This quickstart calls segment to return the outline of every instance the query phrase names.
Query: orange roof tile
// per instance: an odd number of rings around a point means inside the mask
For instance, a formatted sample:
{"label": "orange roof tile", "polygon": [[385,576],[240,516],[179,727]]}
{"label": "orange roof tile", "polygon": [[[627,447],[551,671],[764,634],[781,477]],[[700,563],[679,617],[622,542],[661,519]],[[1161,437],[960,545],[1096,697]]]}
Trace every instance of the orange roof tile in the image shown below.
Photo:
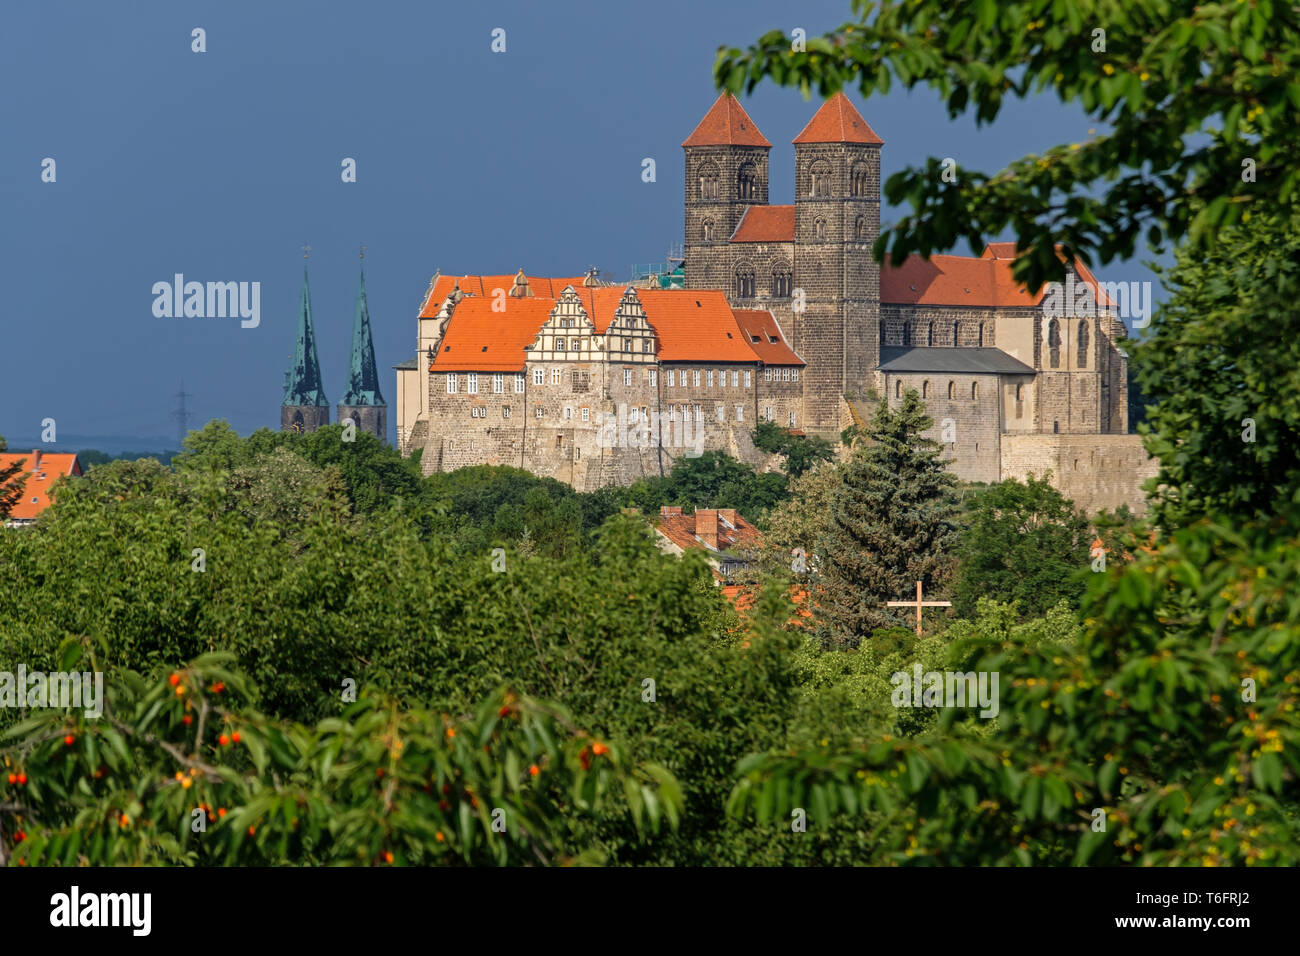
{"label": "orange roof tile", "polygon": [[735,243],[754,242],[793,242],[795,234],[795,205],[764,206],[756,205],[748,207],[730,240]]}
{"label": "orange roof tile", "polygon": [[[506,275],[467,275],[463,276],[439,275],[428,291],[421,307],[419,318],[432,318],[436,316],[446,298],[457,286],[464,294],[489,298],[498,287],[508,292],[514,285],[516,274]],[[571,284],[580,290],[585,277],[553,278],[526,276],[534,297],[557,298],[565,287]]]}
{"label": "orange roof tile", "polygon": [[659,514],[655,519],[655,529],[679,548],[725,551],[736,549],[755,549],[761,545],[762,536],[758,529],[739,515],[735,515],[734,521],[728,522],[719,514],[717,524],[717,549],[710,549],[697,537],[696,528],[697,514],[685,515],[676,514],[668,515]]}
{"label": "orange roof tile", "polygon": [[665,362],[681,361],[754,362],[757,356],[741,329],[724,293],[717,290],[636,290],[645,311],[647,319],[659,337],[659,360]]}
{"label": "orange roof tile", "polygon": [[827,100],[792,143],[855,143],[875,145],[882,145],[883,141],[870,127],[842,90]]}
{"label": "orange roof tile", "polygon": [[431,368],[438,372],[471,371],[522,371],[525,365],[525,347],[532,344],[554,305],[554,299],[533,297],[507,298],[505,312],[493,311],[494,297],[466,296],[456,307]]}
{"label": "orange roof tile", "polygon": [[746,336],[749,346],[766,365],[805,365],[803,361],[788,345],[774,316],[771,311],[743,310],[733,310],[742,332]]}
{"label": "orange roof tile", "polygon": [[[927,261],[918,255],[909,256],[901,266],[895,267],[886,261],[881,268],[881,302],[891,304],[947,305],[995,308],[1040,305],[1046,293],[1046,287],[1033,294],[1013,278],[1012,269],[1015,258],[1015,242],[989,243],[979,258],[936,254]],[[1113,305],[1086,265],[1076,259],[1072,265],[1081,280],[1092,288],[1100,306]]]}
{"label": "orange roof tile", "polygon": [[51,504],[49,493],[57,478],[66,475],[82,475],[82,469],[75,453],[48,453],[35,450],[29,453],[0,453],[0,469],[13,466],[21,459],[26,459],[23,470],[27,478],[21,497],[15,504],[9,516],[11,520],[33,520]]}
{"label": "orange roof tile", "polygon": [[688,138],[682,143],[683,147],[714,145],[736,145],[770,147],[771,143],[761,133],[741,105],[731,93],[725,91],[714,103]]}

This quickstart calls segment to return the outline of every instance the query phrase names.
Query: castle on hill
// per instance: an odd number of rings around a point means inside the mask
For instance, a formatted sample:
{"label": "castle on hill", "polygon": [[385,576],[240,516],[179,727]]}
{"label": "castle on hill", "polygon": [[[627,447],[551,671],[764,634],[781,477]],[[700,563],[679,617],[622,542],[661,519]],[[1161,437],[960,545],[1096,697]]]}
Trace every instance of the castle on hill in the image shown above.
{"label": "castle on hill", "polygon": [[793,205],[769,205],[769,142],[732,95],[722,94],[685,141],[685,289],[662,289],[655,281],[609,287],[587,276],[434,275],[420,308],[416,356],[397,366],[397,439],[403,455],[420,449],[426,474],[474,464],[514,465],[586,490],[665,473],[679,456],[715,449],[761,466],[767,457],[752,445],[753,426],[764,419],[796,431],[837,439],[844,428],[864,421],[873,395],[897,402],[908,388],[920,392],[954,474],[965,480],[990,482],[1052,470],[1055,485],[1087,511],[1124,504],[1142,509],[1141,481],[1155,472],[1137,437],[1127,434],[1126,328],[1105,289],[1081,262],[1067,262],[1068,282],[1092,291],[1095,309],[1056,311],[1013,279],[1014,243],[990,243],[980,257],[913,256],[896,268],[876,264],[870,251],[879,232],[882,141],[842,92],[828,99],[794,140],[795,192]]}

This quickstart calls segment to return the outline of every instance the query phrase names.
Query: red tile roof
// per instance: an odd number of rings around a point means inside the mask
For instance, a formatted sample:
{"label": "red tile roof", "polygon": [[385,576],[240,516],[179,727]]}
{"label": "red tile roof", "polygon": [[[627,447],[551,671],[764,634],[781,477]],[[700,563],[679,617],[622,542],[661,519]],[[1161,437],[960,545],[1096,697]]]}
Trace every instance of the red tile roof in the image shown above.
{"label": "red tile roof", "polygon": [[688,515],[661,513],[655,520],[655,527],[658,532],[674,544],[683,549],[699,549],[723,551],[756,549],[761,545],[762,537],[758,529],[732,510],[724,516],[721,509],[717,509],[717,549],[708,549],[697,535],[697,519],[699,513]]}
{"label": "red tile roof", "polygon": [[734,96],[725,91],[714,103],[688,138],[682,143],[683,147],[714,145],[736,145],[770,147],[771,143],[766,139]]}
{"label": "red tile roof", "polygon": [[[640,289],[634,290],[658,339],[658,362],[696,361],[804,365],[789,346],[770,312],[736,312],[720,290],[678,290]],[[540,296],[505,298],[505,311],[493,311],[494,296],[466,295],[457,305],[430,370],[441,372],[468,371],[497,372],[522,371],[527,357],[525,347],[532,344],[557,303],[556,299]],[[577,288],[573,288],[598,334],[606,334],[627,287]],[[540,287],[573,284],[568,280],[529,279]],[[760,342],[751,341],[758,334]]]}
{"label": "red tile roof", "polygon": [[743,310],[733,310],[741,330],[745,335],[750,347],[766,365],[804,365],[803,360],[789,347],[771,311]]}
{"label": "red tile roof", "polygon": [[[419,318],[435,318],[445,300],[457,285],[464,294],[491,298],[495,289],[502,288],[508,293],[515,283],[516,275],[492,275],[438,276],[431,286],[421,307]],[[584,276],[564,278],[548,278],[526,275],[533,296],[556,299],[568,284],[578,289],[583,287]]]}
{"label": "red tile roof", "polygon": [[842,90],[827,100],[792,143],[852,143],[882,145],[883,141],[869,126]]}
{"label": "red tile roof", "polygon": [[505,312],[493,312],[494,297],[466,296],[456,307],[431,369],[440,372],[464,371],[519,372],[525,368],[525,347],[532,344],[554,305],[554,299],[532,297],[507,298]]}
{"label": "red tile roof", "polygon": [[9,516],[10,520],[30,520],[35,518],[51,504],[49,493],[57,478],[64,475],[82,475],[82,469],[75,453],[48,453],[35,450],[29,453],[0,452],[0,469],[13,466],[19,459],[25,459],[23,470],[27,478],[21,497],[15,504]]}
{"label": "red tile roof", "polygon": [[795,205],[782,205],[770,206],[755,205],[748,207],[730,240],[735,243],[754,242],[793,242],[795,234]]}
{"label": "red tile roof", "polygon": [[[1012,270],[1015,254],[1015,242],[990,243],[980,258],[936,254],[927,261],[918,255],[909,256],[901,266],[894,267],[887,260],[881,267],[881,302],[888,304],[944,305],[993,308],[1000,307],[1030,307],[1039,305],[1044,298],[1046,287],[1033,294],[1013,278]],[[1112,304],[1085,265],[1076,259],[1073,265],[1081,280],[1092,287],[1100,305],[1107,306]]]}

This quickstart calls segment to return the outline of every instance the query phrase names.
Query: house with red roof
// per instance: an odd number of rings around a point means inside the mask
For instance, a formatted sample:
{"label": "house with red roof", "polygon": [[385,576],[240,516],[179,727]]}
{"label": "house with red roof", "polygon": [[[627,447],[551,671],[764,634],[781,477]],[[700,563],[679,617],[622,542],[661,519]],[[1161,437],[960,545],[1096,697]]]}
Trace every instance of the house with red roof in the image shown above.
{"label": "house with red roof", "polygon": [[965,480],[989,482],[1051,470],[1055,484],[1085,509],[1145,504],[1140,485],[1156,468],[1127,427],[1127,368],[1123,306],[1082,262],[1065,260],[1064,310],[1060,290],[1029,290],[1014,279],[1015,244],[990,242],[978,256],[912,256],[897,265],[876,263],[871,252],[880,229],[882,139],[843,92],[828,98],[793,140],[795,187],[791,204],[769,203],[769,142],[734,95],[723,93],[683,143],[685,158],[685,289],[601,284],[593,274],[555,278],[517,274],[434,276],[420,306],[417,355],[398,367],[398,445],[407,455],[420,448],[426,473],[480,463],[512,464],[587,489],[666,472],[678,457],[715,449],[763,465],[750,437],[756,421],[771,420],[793,431],[833,438],[866,418],[879,395],[896,404],[912,389],[922,397],[954,474]]}
{"label": "house with red roof", "polygon": [[762,542],[761,532],[732,509],[696,509],[693,514],[685,515],[681,506],[663,506],[653,523],[660,549],[679,556],[689,550],[701,550],[706,554],[718,584],[728,583],[738,571],[754,562],[756,553]]}
{"label": "house with red roof", "polygon": [[49,453],[36,449],[29,453],[0,452],[0,473],[20,463],[23,470],[18,474],[25,477],[21,495],[12,508],[6,522],[7,526],[20,526],[34,523],[39,516],[51,503],[51,491],[58,479],[63,476],[80,476],[83,472],[76,453]]}

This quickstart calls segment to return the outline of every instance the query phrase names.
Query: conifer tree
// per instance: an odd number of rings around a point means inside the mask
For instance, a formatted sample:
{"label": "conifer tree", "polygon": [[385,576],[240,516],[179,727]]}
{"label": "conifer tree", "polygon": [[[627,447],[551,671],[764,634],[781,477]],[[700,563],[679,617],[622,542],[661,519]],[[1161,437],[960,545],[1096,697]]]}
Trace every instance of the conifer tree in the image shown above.
{"label": "conifer tree", "polygon": [[[8,466],[0,465],[0,522],[4,521],[9,515],[14,505],[20,500],[26,480],[23,470],[25,463],[25,459],[21,459]],[[7,441],[0,435],[0,452],[7,451]]]}
{"label": "conifer tree", "polygon": [[933,424],[915,390],[909,390],[896,411],[882,399],[868,428],[869,441],[857,449],[845,467],[843,481],[832,497],[831,511],[818,547],[819,571],[816,594],[820,634],[826,644],[855,647],[875,629],[907,622],[897,609],[884,607],[886,601],[912,598],[918,579],[928,597],[936,598],[952,574],[951,548],[956,545],[952,491],[955,481],[941,456],[940,444],[921,435]]}

